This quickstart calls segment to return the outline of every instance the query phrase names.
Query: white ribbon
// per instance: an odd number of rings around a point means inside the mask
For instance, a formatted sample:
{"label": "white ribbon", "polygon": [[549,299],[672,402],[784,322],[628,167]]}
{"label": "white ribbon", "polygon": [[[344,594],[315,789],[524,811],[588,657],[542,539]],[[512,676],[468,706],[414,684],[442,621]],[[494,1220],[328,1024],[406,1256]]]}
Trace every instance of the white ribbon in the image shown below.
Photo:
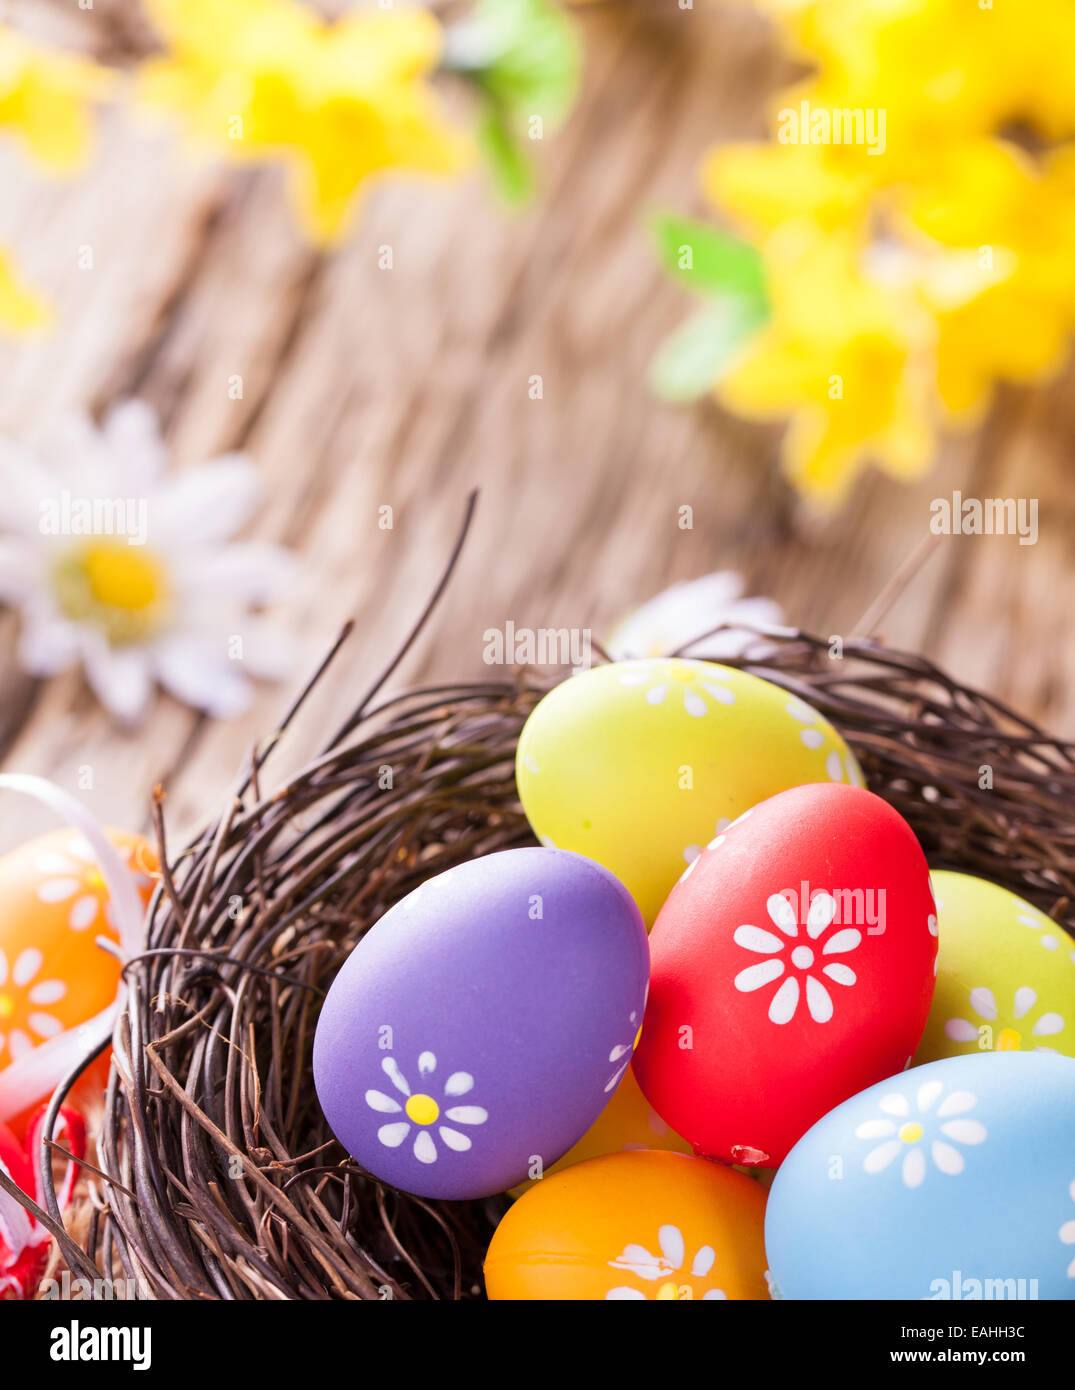
{"label": "white ribbon", "polygon": [[[124,961],[140,951],[143,940],[143,906],[132,874],[93,816],[75,797],[47,779],[29,775],[0,774],[0,790],[10,790],[35,797],[82,834],[93,850],[111,901],[113,919],[119,933],[121,954]],[[48,1040],[0,1071],[0,1120],[6,1120],[51,1094],[80,1059],[110,1037],[127,989],[122,977],[115,1001],[95,1017]]]}

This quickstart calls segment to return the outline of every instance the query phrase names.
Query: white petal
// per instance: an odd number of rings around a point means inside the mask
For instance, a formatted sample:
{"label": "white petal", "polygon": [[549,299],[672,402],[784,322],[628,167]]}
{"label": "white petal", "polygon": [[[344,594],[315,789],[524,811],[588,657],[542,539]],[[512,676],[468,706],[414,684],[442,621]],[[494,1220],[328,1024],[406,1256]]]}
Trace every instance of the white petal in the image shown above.
{"label": "white petal", "polygon": [[273,602],[292,593],[299,581],[300,571],[296,558],[284,548],[265,542],[247,542],[227,545],[215,551],[194,553],[176,567],[176,583],[184,593],[194,595],[209,594],[258,605]]}
{"label": "white petal", "polygon": [[888,1167],[903,1147],[898,1139],[893,1139],[872,1149],[865,1157],[863,1164],[864,1170],[869,1173],[876,1173]]}
{"label": "white petal", "polygon": [[805,728],[799,732],[801,741],[807,748],[814,750],[819,749],[825,743],[825,734],[821,729],[815,728]]}
{"label": "white petal", "polygon": [[[941,1119],[962,1114],[973,1108],[977,1102],[976,1097],[968,1091],[955,1091],[946,1096],[938,1108],[937,1114]],[[978,1035],[975,1029],[974,1036]]]}
{"label": "white petal", "polygon": [[457,1152],[465,1152],[473,1146],[470,1138],[462,1133],[447,1126],[438,1126],[438,1133],[448,1147]]}
{"label": "white petal", "polygon": [[771,1022],[778,1024],[785,1024],[793,1017],[798,1003],[799,995],[799,985],[797,979],[791,977],[786,979],[774,995],[767,1014]]}
{"label": "white petal", "polygon": [[36,895],[39,901],[50,903],[62,902],[73,896],[81,886],[80,880],[73,878],[55,878],[46,880],[37,886]]}
{"label": "white petal", "polygon": [[767,909],[771,920],[787,935],[795,937],[798,933],[798,924],[796,914],[786,897],[780,894],[773,894],[767,900]]}
{"label": "white petal", "polygon": [[972,1023],[967,1020],[959,1018],[954,1018],[946,1021],[944,1028],[945,1035],[951,1040],[959,1042],[969,1042],[977,1038],[978,1030]]}
{"label": "white petal", "polygon": [[249,518],[257,502],[260,488],[257,470],[245,456],[232,454],[195,468],[189,468],[171,476],[157,496],[153,523],[155,536],[176,548],[189,549],[210,543],[226,540],[236,533]]}
{"label": "white petal", "polygon": [[13,1029],[8,1036],[8,1048],[12,1060],[17,1061],[34,1050],[34,1043],[27,1033],[20,1029]]}
{"label": "white petal", "polygon": [[662,1253],[671,1269],[679,1269],[683,1264],[685,1257],[685,1242],[680,1228],[670,1224],[659,1227],[658,1242]]}
{"label": "white petal", "polygon": [[50,1038],[56,1036],[64,1031],[64,1024],[54,1016],[42,1012],[34,1011],[27,1016],[27,1022],[31,1031],[41,1038]]}
{"label": "white petal", "polygon": [[401,1106],[392,1098],[379,1091],[370,1089],[365,1092],[365,1099],[368,1106],[375,1111],[382,1113],[397,1113],[401,1112]]}
{"label": "white petal", "polygon": [[730,705],[736,703],[736,696],[734,692],[725,686],[709,682],[702,682],[703,687],[710,696],[721,704]]}
{"label": "white petal", "polygon": [[145,649],[137,646],[111,647],[99,633],[84,632],[82,638],[83,661],[88,682],[105,708],[124,723],[137,724],[144,715],[152,690],[149,660]]}
{"label": "white petal", "polygon": [[1015,990],[1013,1012],[1015,1020],[1021,1019],[1037,1001],[1037,994],[1030,986],[1023,986]]}
{"label": "white petal", "polygon": [[645,698],[648,703],[655,706],[660,705],[664,700],[668,691],[668,685],[663,683],[654,686],[646,692]]}
{"label": "white petal", "polygon": [[783,949],[784,941],[771,933],[752,925],[741,925],[735,931],[733,939],[738,945],[754,952],[763,954],[776,952]]}
{"label": "white petal", "polygon": [[654,1255],[641,1245],[632,1243],[627,1245],[617,1259],[609,1262],[611,1267],[629,1271],[638,1277],[648,1280],[655,1280],[668,1272],[667,1266],[659,1257]]}
{"label": "white petal", "polygon": [[983,1142],[987,1136],[986,1127],[977,1120],[967,1119],[956,1119],[948,1122],[941,1126],[941,1132],[948,1137],[960,1143],[974,1145]]}
{"label": "white petal", "polygon": [[625,1055],[631,1051],[631,1044],[618,1044],[611,1049],[608,1059],[609,1062],[617,1062]]}
{"label": "white petal", "polygon": [[727,1301],[727,1296],[723,1290],[717,1289],[707,1291],[702,1297],[702,1301]]}
{"label": "white petal", "polygon": [[471,1075],[462,1071],[451,1073],[445,1084],[444,1091],[446,1096],[456,1097],[466,1094],[473,1088],[474,1080]]}
{"label": "white petal", "polygon": [[862,938],[860,932],[852,928],[845,928],[838,931],[826,940],[822,948],[822,955],[845,953],[856,948],[861,942]]}
{"label": "white petal", "polygon": [[410,1131],[411,1125],[405,1122],[398,1122],[380,1127],[377,1132],[377,1136],[381,1143],[387,1147],[395,1148],[402,1144],[407,1135]]}
{"label": "white petal", "polygon": [[826,762],[826,772],[829,779],[834,782],[839,782],[843,781],[844,773],[843,766],[838,752],[834,750],[829,753]]}
{"label": "white petal", "polygon": [[435,1144],[428,1130],[421,1129],[415,1139],[413,1148],[414,1156],[421,1162],[425,1164],[431,1164],[436,1161],[437,1156]]}
{"label": "white petal", "polygon": [[892,1135],[895,1131],[895,1125],[893,1121],[884,1119],[873,1119],[864,1122],[857,1126],[854,1132],[857,1137],[867,1139],[883,1138]]}
{"label": "white petal", "polygon": [[1063,1018],[1055,1012],[1051,1012],[1042,1015],[1032,1028],[1032,1035],[1037,1036],[1048,1036],[1063,1032],[1065,1025]]}
{"label": "white petal", "polygon": [[784,973],[784,962],[770,959],[747,967],[736,975],[734,981],[735,988],[743,992],[751,992],[774,980]]}
{"label": "white petal", "polygon": [[68,925],[72,930],[81,931],[88,929],[97,919],[101,905],[99,900],[92,894],[84,894],[78,898],[71,908],[68,919]]}
{"label": "white petal", "polygon": [[901,1174],[904,1184],[911,1189],[920,1185],[924,1178],[926,1170],[925,1156],[921,1147],[916,1146],[909,1149],[905,1156],[902,1166]]}
{"label": "white petal", "polygon": [[921,1085],[917,1091],[916,1103],[920,1113],[928,1112],[944,1090],[942,1081],[932,1080]]}
{"label": "white petal", "polygon": [[18,664],[30,674],[39,677],[48,677],[69,669],[77,661],[81,651],[81,645],[78,626],[57,616],[43,619],[29,619],[20,632],[16,653]]}
{"label": "white petal", "polygon": [[144,401],[132,399],[119,402],[109,409],[102,422],[100,438],[123,486],[120,491],[123,496],[142,496],[153,483],[166,472],[167,451],[162,441],[157,417],[153,409]]}
{"label": "white petal", "polygon": [[996,1020],[998,1016],[998,1011],[993,991],[985,987],[979,987],[971,990],[969,996],[970,1003],[974,1010],[982,1017],[989,1020]]}
{"label": "white petal", "polygon": [[930,1148],[934,1162],[939,1170],[947,1174],[954,1175],[963,1171],[965,1165],[962,1155],[952,1146],[941,1141],[935,1141]]}
{"label": "white petal", "polygon": [[707,712],[707,706],[703,698],[695,692],[687,690],[684,693],[684,705],[687,713],[693,717],[703,717]]}
{"label": "white petal", "polygon": [[1065,1244],[1075,1244],[1075,1220],[1069,1220],[1060,1228],[1059,1235],[1060,1241]]}
{"label": "white petal", "polygon": [[690,1272],[694,1277],[702,1277],[708,1275],[715,1261],[715,1252],[712,1246],[704,1245],[695,1253]]}
{"label": "white petal", "polygon": [[30,1002],[36,1005],[51,1005],[63,999],[67,992],[67,986],[63,981],[54,979],[41,982],[31,987],[28,995]]}
{"label": "white petal", "polygon": [[382,1061],[382,1069],[399,1092],[409,1097],[411,1093],[409,1085],[394,1058],[386,1056]]}
{"label": "white petal", "polygon": [[605,1296],[605,1301],[618,1301],[639,1300],[646,1301],[646,1296],[644,1292],[627,1286],[616,1286],[608,1291]]}
{"label": "white petal", "polygon": [[7,983],[9,969],[8,962],[5,952],[0,947],[0,988]]}
{"label": "white petal", "polygon": [[843,963],[834,963],[822,967],[822,973],[835,982],[844,986],[850,986],[856,983],[857,977],[854,971]]}
{"label": "white petal", "polygon": [[168,634],[156,644],[153,651],[158,678],[175,698],[216,718],[227,719],[238,717],[249,708],[254,694],[242,670],[243,662],[229,659],[225,642],[187,632]]}
{"label": "white petal", "polygon": [[812,975],[806,977],[806,995],[808,1008],[811,1016],[816,1022],[826,1022],[830,1020],[833,1014],[833,1006],[831,997],[822,983]]}
{"label": "white petal", "polygon": [[815,938],[831,923],[836,913],[837,907],[836,901],[830,894],[822,892],[815,895],[810,904],[807,917],[807,930],[810,937]]}
{"label": "white petal", "polygon": [[488,1118],[488,1113],[483,1107],[472,1106],[458,1106],[450,1108],[445,1111],[445,1117],[457,1123],[468,1124],[484,1124]]}
{"label": "white petal", "polygon": [[31,981],[41,967],[43,960],[42,952],[35,947],[26,947],[16,958],[12,974],[13,983],[17,986],[25,986]]}
{"label": "white petal", "polygon": [[908,1114],[908,1102],[906,1096],[900,1093],[888,1093],[879,1100],[879,1107],[884,1113],[902,1118]]}
{"label": "white petal", "polygon": [[418,1069],[421,1076],[426,1077],[430,1075],[435,1071],[436,1063],[435,1055],[430,1051],[424,1051],[419,1055],[418,1062]]}
{"label": "white petal", "polygon": [[818,717],[817,712],[796,697],[792,697],[785,705],[786,711],[799,721],[808,724],[815,723]]}

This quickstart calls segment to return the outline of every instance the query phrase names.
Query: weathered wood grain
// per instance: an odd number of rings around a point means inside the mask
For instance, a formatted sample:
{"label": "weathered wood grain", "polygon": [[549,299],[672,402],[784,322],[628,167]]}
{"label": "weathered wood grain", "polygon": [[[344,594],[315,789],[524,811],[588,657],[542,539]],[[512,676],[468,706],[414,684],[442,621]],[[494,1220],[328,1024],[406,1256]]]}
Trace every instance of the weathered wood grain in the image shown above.
{"label": "weathered wood grain", "polygon": [[[287,759],[303,757],[389,655],[421,605],[452,540],[468,489],[481,487],[480,510],[466,555],[429,637],[404,665],[403,680],[449,678],[481,672],[482,631],[502,624],[605,627],[668,581],[732,565],[783,603],[792,619],[827,633],[847,632],[928,530],[930,498],[952,492],[1039,496],[1041,541],[1029,548],[1011,538],[945,539],[882,624],[890,640],[921,648],[1062,732],[1075,734],[1072,462],[1075,427],[1069,377],[1037,394],[1008,393],[982,433],[950,442],[932,476],[908,487],[870,476],[837,518],[807,518],[774,471],[778,431],[747,426],[708,404],[679,409],[653,400],[643,380],[654,347],[690,306],[658,269],[644,225],[654,207],[700,211],[698,157],[715,140],[760,133],[765,95],[785,73],[761,22],[747,13],[673,9],[658,16],[604,6],[580,15],[588,49],[585,94],[569,125],[541,151],[542,197],[521,214],[499,207],[479,176],[459,184],[391,182],[370,193],[354,235],[334,254],[319,258],[298,239],[275,171],[236,173],[183,160],[166,135],[108,117],[93,168],[73,185],[45,183],[7,150],[0,161],[0,232],[62,307],[56,333],[37,345],[0,344],[0,429],[30,436],[64,409],[140,394],[159,407],[180,465],[237,447],[251,451],[263,474],[267,501],[251,533],[284,541],[303,553],[307,570],[289,608],[311,668],[348,615],[358,628],[332,679],[299,722]],[[11,667],[13,622],[1,625],[0,731],[6,768],[40,772],[76,789],[80,767],[94,771],[88,801],[105,821],[145,827],[149,788],[165,779],[174,834],[217,806],[240,757],[288,701],[290,690],[266,688],[255,710],[234,724],[208,723],[162,696],[137,736],[111,726],[74,675],[37,686]],[[46,823],[7,801],[0,805],[0,839],[7,843]],[[677,528],[680,505],[694,507],[694,530]],[[377,528],[379,506],[394,508],[394,530]],[[94,269],[78,269],[78,247],[93,247]],[[393,269],[379,269],[380,247],[392,247]],[[242,400],[229,399],[229,379],[242,376]],[[528,398],[531,377],[542,377],[542,399]]]}

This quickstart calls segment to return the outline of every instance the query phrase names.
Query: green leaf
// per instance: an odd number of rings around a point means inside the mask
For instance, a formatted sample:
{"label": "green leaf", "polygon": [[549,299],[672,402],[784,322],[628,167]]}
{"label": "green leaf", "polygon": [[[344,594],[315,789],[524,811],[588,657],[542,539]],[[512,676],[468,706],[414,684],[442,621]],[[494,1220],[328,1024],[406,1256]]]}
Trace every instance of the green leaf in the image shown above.
{"label": "green leaf", "polygon": [[479,147],[492,174],[497,190],[506,201],[518,204],[526,201],[533,193],[534,178],[530,162],[511,132],[500,113],[492,103],[487,103],[476,132]]}
{"label": "green leaf", "polygon": [[650,386],[658,396],[668,401],[681,402],[692,400],[709,392],[733,361],[743,345],[764,322],[767,314],[763,306],[750,296],[730,294],[712,299],[685,321],[664,341],[651,364],[649,375]]}
{"label": "green leaf", "polygon": [[754,247],[714,226],[671,214],[661,214],[653,221],[653,230],[664,267],[694,289],[706,293],[734,292],[765,303],[765,280],[760,255]]}
{"label": "green leaf", "polygon": [[581,63],[580,47],[573,22],[554,0],[480,0],[467,20],[450,28],[445,35],[443,65],[470,78],[490,97],[508,124],[524,126],[534,116],[540,117],[546,127],[554,127],[565,115],[577,93]]}

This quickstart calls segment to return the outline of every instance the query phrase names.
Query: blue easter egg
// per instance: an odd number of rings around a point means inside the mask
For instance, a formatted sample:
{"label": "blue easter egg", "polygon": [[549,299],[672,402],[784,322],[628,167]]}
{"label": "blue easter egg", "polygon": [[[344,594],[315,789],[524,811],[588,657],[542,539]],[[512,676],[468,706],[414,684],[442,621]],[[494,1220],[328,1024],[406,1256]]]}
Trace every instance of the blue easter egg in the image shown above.
{"label": "blue easter egg", "polygon": [[578,1141],[601,1112],[630,1063],[645,1004],[649,968],[648,943],[641,915],[627,891],[606,869],[580,855],[555,848],[511,849],[464,863],[430,879],[387,912],[352,950],[327,994],[316,1029],[312,1060],[317,1094],[329,1125],[349,1152],[376,1177],[419,1196],[461,1199],[495,1194],[549,1167]]}
{"label": "blue easter egg", "polygon": [[778,1295],[791,1299],[1075,1299],[1075,1058],[1032,1052],[988,1052],[945,1059],[905,1071],[854,1096],[816,1123],[793,1148],[773,1181],[766,1216],[766,1250]]}

